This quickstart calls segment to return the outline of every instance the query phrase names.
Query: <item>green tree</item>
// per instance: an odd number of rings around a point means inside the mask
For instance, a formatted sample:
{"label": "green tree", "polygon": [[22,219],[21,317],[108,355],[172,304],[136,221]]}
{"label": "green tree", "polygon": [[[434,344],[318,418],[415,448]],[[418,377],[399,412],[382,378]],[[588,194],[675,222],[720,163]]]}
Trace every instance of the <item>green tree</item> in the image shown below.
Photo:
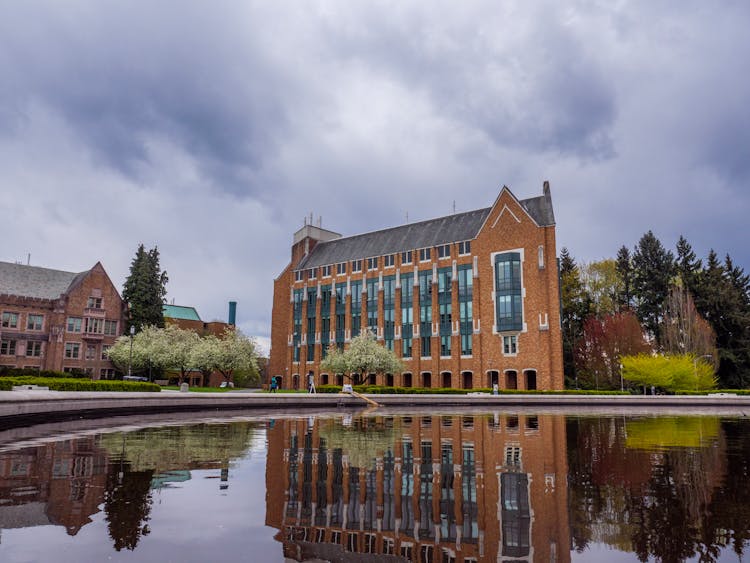
{"label": "green tree", "polygon": [[583,333],[583,325],[589,314],[590,306],[590,300],[581,281],[579,269],[574,259],[565,247],[561,250],[560,259],[560,268],[562,311],[563,358],[566,387],[578,387],[575,359],[575,351],[577,343]]}
{"label": "green tree", "polygon": [[632,258],[629,249],[623,245],[618,251],[616,259],[616,268],[621,280],[621,292],[617,299],[621,310],[631,308],[632,302],[633,271]]}
{"label": "green tree", "polygon": [[123,288],[123,299],[128,305],[128,320],[126,332],[134,325],[137,332],[146,326],[164,327],[163,306],[166,294],[166,285],[168,281],[167,273],[161,270],[159,263],[159,254],[157,246],[147,252],[141,243],[130,266],[130,271]]}
{"label": "green tree", "polygon": [[239,329],[230,327],[226,329],[221,338],[211,341],[216,347],[213,368],[220,372],[226,380],[231,379],[235,371],[249,372],[256,375],[258,372],[256,347],[254,341],[243,334]]}
{"label": "green tree", "polygon": [[700,280],[699,280],[702,268],[701,260],[697,258],[691,246],[685,238],[681,235],[676,246],[677,253],[676,264],[676,269],[677,273],[681,279],[685,289],[695,296]]}
{"label": "green tree", "polygon": [[625,356],[621,358],[624,379],[634,384],[648,387],[652,386],[671,391],[692,391],[709,390],[716,387],[717,380],[714,375],[714,369],[712,365],[691,354],[667,355],[655,355],[642,354],[633,356]]}
{"label": "green tree", "polygon": [[580,266],[581,279],[585,293],[590,301],[590,312],[600,316],[616,313],[619,309],[618,298],[624,291],[624,284],[617,268],[617,262],[613,259],[605,259]]}
{"label": "green tree", "polygon": [[639,241],[637,248],[633,255],[633,291],[636,302],[636,311],[640,321],[656,340],[657,344],[661,344],[660,326],[663,314],[663,306],[668,294],[671,281],[675,270],[673,254],[665,249],[652,231],[648,231]]}
{"label": "green tree", "polygon": [[342,374],[351,380],[354,373],[362,377],[372,373],[378,374],[397,373],[404,369],[402,362],[398,359],[394,353],[378,343],[370,330],[365,328],[362,333],[352,339],[349,348],[340,351],[334,344],[330,347],[326,358],[321,363],[321,369],[334,374]]}

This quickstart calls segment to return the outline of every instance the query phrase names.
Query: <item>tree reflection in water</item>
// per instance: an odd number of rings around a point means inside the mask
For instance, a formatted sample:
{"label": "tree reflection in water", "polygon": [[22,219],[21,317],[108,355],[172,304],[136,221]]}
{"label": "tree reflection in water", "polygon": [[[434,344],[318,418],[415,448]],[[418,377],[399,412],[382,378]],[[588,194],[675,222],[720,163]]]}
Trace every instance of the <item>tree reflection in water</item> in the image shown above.
{"label": "tree reflection in water", "polygon": [[152,501],[151,484],[154,474],[153,470],[137,471],[131,471],[129,462],[121,461],[110,465],[104,501],[104,509],[110,537],[112,538],[116,552],[123,549],[134,550],[142,535],[148,535],[148,527],[146,523],[149,519]]}

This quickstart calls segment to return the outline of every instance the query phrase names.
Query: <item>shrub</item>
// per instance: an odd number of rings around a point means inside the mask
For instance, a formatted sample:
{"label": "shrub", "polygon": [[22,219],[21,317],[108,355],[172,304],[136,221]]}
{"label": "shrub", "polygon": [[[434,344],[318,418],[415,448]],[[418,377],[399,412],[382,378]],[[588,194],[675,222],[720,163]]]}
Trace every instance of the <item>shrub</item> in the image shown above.
{"label": "shrub", "polygon": [[72,372],[62,372],[50,370],[39,370],[32,368],[16,368],[0,367],[0,377],[22,377],[27,376],[38,377],[71,378],[90,379],[90,376],[81,370],[77,369]]}
{"label": "shrub", "polygon": [[19,376],[17,377],[6,377],[0,378],[0,390],[10,391],[16,385],[33,385],[49,387],[50,390],[61,391],[117,391],[158,392],[161,388],[156,384],[145,382],[137,382],[113,380],[94,380],[67,377],[55,378],[28,376]]}
{"label": "shrub", "polygon": [[713,366],[696,358],[693,354],[671,355],[649,355],[642,354],[634,356],[623,356],[621,360],[623,368],[623,378],[637,385],[658,387],[670,391],[699,391],[712,389],[716,387],[716,380]]}

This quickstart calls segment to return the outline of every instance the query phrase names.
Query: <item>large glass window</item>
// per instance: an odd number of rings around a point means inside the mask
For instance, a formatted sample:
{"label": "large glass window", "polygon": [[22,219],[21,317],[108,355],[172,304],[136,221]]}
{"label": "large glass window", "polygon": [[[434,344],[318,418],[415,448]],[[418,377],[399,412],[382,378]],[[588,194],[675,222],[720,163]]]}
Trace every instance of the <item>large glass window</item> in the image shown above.
{"label": "large glass window", "polygon": [[2,317],[2,328],[18,328],[18,318],[19,317],[18,313],[10,312],[3,312]]}
{"label": "large glass window", "polygon": [[497,331],[521,331],[523,326],[522,309],[521,262],[519,253],[503,253],[495,256],[495,286],[496,296],[495,300],[496,312],[496,325]]}
{"label": "large glass window", "polygon": [[314,361],[315,340],[316,326],[317,288],[309,288],[307,295],[307,331],[306,335],[307,351],[307,361],[310,362]]}
{"label": "large glass window", "polygon": [[413,274],[405,274],[401,276],[401,307],[402,317],[401,321],[402,349],[402,357],[407,358],[412,358],[413,320]]}
{"label": "large glass window", "polygon": [[335,335],[335,341],[338,348],[343,350],[345,339],[346,300],[346,283],[340,283],[336,285],[336,297],[335,312],[336,316]]}
{"label": "large glass window", "polygon": [[321,359],[326,357],[330,342],[331,320],[331,305],[332,289],[331,285],[326,285],[321,287],[321,332],[320,336],[321,348]]}
{"label": "large glass window", "polygon": [[302,328],[302,319],[303,289],[296,289],[293,294],[293,362],[300,362],[300,352]]}
{"label": "large glass window", "polygon": [[366,279],[367,299],[367,314],[368,328],[375,334],[377,333],[378,317],[378,279],[374,278]]}
{"label": "large glass window", "polygon": [[351,281],[351,338],[359,335],[361,328],[362,291],[362,280]]}
{"label": "large glass window", "polygon": [[458,267],[458,287],[459,309],[459,329],[461,337],[461,355],[472,355],[473,351],[472,344],[473,322],[473,276],[472,267],[468,265],[464,265]]}
{"label": "large glass window", "polygon": [[82,318],[78,317],[67,317],[67,332],[72,332],[77,333],[81,332],[82,324]]}
{"label": "large glass window", "polygon": [[431,357],[432,319],[432,270],[419,272],[419,296],[420,318],[420,333],[421,357]]}
{"label": "large glass window", "polygon": [[384,344],[386,348],[392,351],[394,342],[395,330],[395,276],[388,276],[383,278],[383,291],[384,307],[383,312],[384,316],[383,325],[383,332]]}

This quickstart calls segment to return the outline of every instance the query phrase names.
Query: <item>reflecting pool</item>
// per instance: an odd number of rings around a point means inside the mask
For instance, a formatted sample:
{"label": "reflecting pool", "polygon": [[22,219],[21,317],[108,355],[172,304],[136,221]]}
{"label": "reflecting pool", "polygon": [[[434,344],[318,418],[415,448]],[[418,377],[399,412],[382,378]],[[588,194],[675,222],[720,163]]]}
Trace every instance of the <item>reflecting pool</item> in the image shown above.
{"label": "reflecting pool", "polygon": [[518,410],[509,412],[443,411],[406,415],[385,410],[353,415],[337,413],[300,417],[172,420],[140,428],[136,425],[7,443],[0,447],[0,562],[159,561],[221,561],[500,562],[512,563],[590,561],[742,561],[750,534],[750,422],[745,418],[706,416],[579,416]]}

